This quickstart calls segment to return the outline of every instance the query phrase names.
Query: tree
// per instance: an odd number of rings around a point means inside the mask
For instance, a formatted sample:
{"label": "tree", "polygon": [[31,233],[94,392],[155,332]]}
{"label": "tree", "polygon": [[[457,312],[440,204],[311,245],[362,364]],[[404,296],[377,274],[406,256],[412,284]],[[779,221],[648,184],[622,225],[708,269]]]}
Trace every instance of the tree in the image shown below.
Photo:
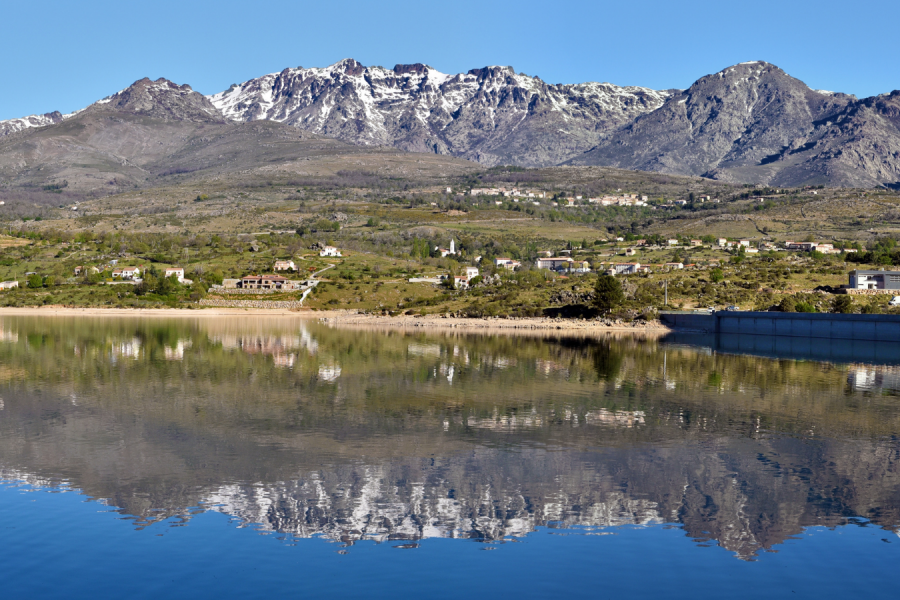
{"label": "tree", "polygon": [[854,312],[853,299],[848,295],[839,295],[834,298],[832,306],[833,312],[846,314]]}
{"label": "tree", "polygon": [[27,284],[29,288],[39,288],[43,286],[43,279],[40,275],[36,274],[31,274],[27,279]]}
{"label": "tree", "polygon": [[620,282],[613,276],[606,274],[601,274],[599,277],[595,286],[595,293],[594,304],[597,309],[603,313],[607,313],[620,305],[624,300],[624,294]]}
{"label": "tree", "polygon": [[783,312],[796,312],[796,304],[795,299],[791,296],[785,296],[779,304],[779,309]]}
{"label": "tree", "polygon": [[724,274],[721,268],[713,268],[710,273],[710,280],[714,283],[718,283],[724,280]]}

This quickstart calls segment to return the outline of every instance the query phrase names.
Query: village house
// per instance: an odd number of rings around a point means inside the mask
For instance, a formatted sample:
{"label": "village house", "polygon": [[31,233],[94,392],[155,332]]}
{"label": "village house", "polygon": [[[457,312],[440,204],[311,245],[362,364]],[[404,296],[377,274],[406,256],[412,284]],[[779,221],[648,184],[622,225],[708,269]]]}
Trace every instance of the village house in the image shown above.
{"label": "village house", "polygon": [[610,267],[607,273],[612,275],[625,274],[633,274],[638,272],[641,268],[641,264],[628,262],[629,263],[610,263]]}
{"label": "village house", "polygon": [[141,272],[140,267],[123,267],[112,270],[112,278],[115,279],[129,280],[133,280],[139,277]]}
{"label": "village house", "polygon": [[669,246],[673,246],[678,245],[678,240],[676,239],[669,239],[668,238],[667,243]]}
{"label": "village house", "polygon": [[456,253],[455,246],[455,242],[452,238],[451,240],[449,249],[442,248],[438,247],[435,247],[435,251],[439,253],[441,257],[446,257],[450,255],[455,255]]}
{"label": "village house", "polygon": [[479,274],[479,269],[476,267],[468,266],[470,267],[466,267],[466,278],[471,279],[476,278]]}
{"label": "village house", "polygon": [[817,244],[814,242],[800,242],[786,241],[784,244],[785,249],[788,250],[811,251],[815,249]]}
{"label": "village house", "polygon": [[320,250],[319,257],[341,257],[342,255],[340,251],[336,247],[330,246],[325,246]]}
{"label": "village house", "polygon": [[664,266],[670,269],[674,269],[679,270],[684,268],[684,264],[680,262],[668,262],[664,264]]}
{"label": "village house", "polygon": [[625,251],[625,255],[628,256],[633,256],[637,254],[637,251],[633,248],[627,248]]}
{"label": "village house", "polygon": [[514,270],[522,265],[520,262],[509,258],[495,258],[494,262],[496,267],[502,267],[508,270]]}
{"label": "village house", "polygon": [[248,275],[241,278],[240,283],[241,289],[283,290],[293,290],[297,289],[296,284],[279,275]]}
{"label": "village house", "polygon": [[727,246],[728,242],[729,241],[725,238],[718,238],[717,240],[717,244],[719,247],[723,247]]}
{"label": "village house", "polygon": [[274,264],[273,270],[276,272],[281,271],[296,271],[297,269],[294,261],[290,260],[276,260]]}
{"label": "village house", "polygon": [[469,279],[464,276],[453,276],[454,289],[463,289],[469,287]]}
{"label": "village house", "polygon": [[167,278],[171,277],[175,277],[177,281],[181,284],[189,285],[193,283],[193,281],[185,278],[184,274],[184,269],[180,267],[170,267],[165,269],[164,277]]}
{"label": "village house", "polygon": [[12,281],[6,281],[0,282],[0,290],[7,290],[15,288],[19,288],[19,283],[16,279]]}
{"label": "village house", "polygon": [[591,272],[591,264],[587,261],[575,261],[572,266],[575,273],[583,274]]}
{"label": "village house", "polygon": [[868,270],[854,270],[849,273],[849,289],[860,290],[864,289],[871,290],[890,290],[895,291],[900,290],[900,271]]}
{"label": "village house", "polygon": [[694,239],[690,240],[690,246],[693,247],[697,247],[702,245],[702,240],[697,239]]}
{"label": "village house", "polygon": [[95,273],[96,274],[100,272],[99,268],[95,267],[77,266],[74,269],[74,275],[76,276],[80,275],[84,273],[89,269],[91,273]]}

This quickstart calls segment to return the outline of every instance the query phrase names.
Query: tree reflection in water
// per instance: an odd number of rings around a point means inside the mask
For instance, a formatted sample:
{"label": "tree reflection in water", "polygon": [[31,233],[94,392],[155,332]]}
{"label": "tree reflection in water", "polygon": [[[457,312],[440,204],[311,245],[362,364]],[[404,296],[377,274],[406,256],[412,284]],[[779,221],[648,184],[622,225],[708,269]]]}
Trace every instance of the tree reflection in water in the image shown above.
{"label": "tree reflection in water", "polygon": [[898,367],[870,361],[825,362],[772,354],[773,343],[758,340],[756,351],[745,355],[714,340],[664,339],[635,336],[503,336],[334,329],[303,320],[278,318],[112,319],[3,317],[0,321],[0,460],[4,478],[46,484],[62,481],[110,504],[142,526],[178,515],[190,522],[192,506],[221,511],[267,529],[304,537],[320,534],[350,544],[362,539],[415,541],[435,536],[487,540],[524,536],[539,526],[563,528],[676,523],[698,541],[714,541],[746,560],[813,525],[838,526],[862,517],[895,533],[900,525]]}

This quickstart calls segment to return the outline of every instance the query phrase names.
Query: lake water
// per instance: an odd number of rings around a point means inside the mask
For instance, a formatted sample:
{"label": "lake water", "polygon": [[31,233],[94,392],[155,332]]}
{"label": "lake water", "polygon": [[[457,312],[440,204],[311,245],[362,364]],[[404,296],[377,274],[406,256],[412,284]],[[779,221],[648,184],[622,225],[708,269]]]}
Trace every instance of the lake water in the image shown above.
{"label": "lake water", "polygon": [[330,328],[311,321],[271,317],[129,318],[10,317],[0,317],[0,567],[4,598],[297,596],[462,598],[470,595],[534,597],[896,598],[900,539],[900,354],[897,345],[849,345],[768,338],[474,335]]}

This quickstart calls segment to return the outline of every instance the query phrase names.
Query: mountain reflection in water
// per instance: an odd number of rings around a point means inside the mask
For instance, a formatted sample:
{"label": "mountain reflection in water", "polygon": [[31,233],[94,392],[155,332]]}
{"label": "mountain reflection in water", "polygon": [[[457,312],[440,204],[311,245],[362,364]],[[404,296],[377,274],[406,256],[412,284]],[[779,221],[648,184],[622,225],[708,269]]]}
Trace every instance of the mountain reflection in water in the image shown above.
{"label": "mountain reflection in water", "polygon": [[[900,531],[900,406],[900,367],[868,361],[822,362],[799,360],[767,350],[743,355],[715,340],[674,337],[433,334],[329,328],[314,322],[274,317],[167,319],[2,317],[0,325],[0,479],[75,488],[133,518],[139,528],[177,516],[189,523],[196,507],[225,513],[262,529],[304,537],[319,535],[350,545],[359,540],[418,540],[432,536],[489,541],[526,536],[537,527],[565,528],[676,523],[697,541],[713,541],[747,560],[812,526],[838,526],[863,519],[892,532]],[[819,339],[816,353],[829,352]]]}

